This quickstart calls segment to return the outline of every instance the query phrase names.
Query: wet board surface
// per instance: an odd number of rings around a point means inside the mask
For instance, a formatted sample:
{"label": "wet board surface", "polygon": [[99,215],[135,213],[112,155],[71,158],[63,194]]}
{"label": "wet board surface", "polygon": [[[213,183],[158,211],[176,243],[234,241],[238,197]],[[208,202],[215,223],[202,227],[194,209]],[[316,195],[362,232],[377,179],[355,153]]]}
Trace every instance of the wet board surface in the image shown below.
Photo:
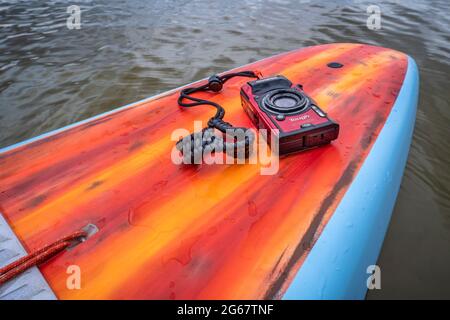
{"label": "wet board surface", "polygon": [[[240,299],[281,298],[291,283],[358,173],[389,116],[403,83],[408,66],[408,55],[390,49],[358,44],[334,44],[305,48],[262,60],[235,70],[259,70],[265,77],[282,74],[295,83],[301,83],[306,91],[340,126],[340,138],[326,146],[280,158],[278,173],[274,175],[260,175],[260,165],[220,165],[180,166],[172,163],[171,154],[174,143],[170,136],[175,129],[185,128],[191,131],[195,120],[207,121],[215,111],[205,106],[181,111],[177,104],[178,90],[145,100],[1,151],[0,156],[0,210],[26,249],[30,251],[91,224],[95,224],[99,231],[83,243],[67,251],[39,268],[59,299],[92,299],[174,299],[227,298]],[[225,120],[236,125],[251,127],[251,123],[241,108],[239,90],[248,79],[236,78],[229,81],[221,94],[197,94],[222,104],[226,110]],[[81,270],[82,290],[70,290],[66,288],[67,268],[77,264]],[[345,67],[334,69],[326,66],[331,62],[341,62]]]}

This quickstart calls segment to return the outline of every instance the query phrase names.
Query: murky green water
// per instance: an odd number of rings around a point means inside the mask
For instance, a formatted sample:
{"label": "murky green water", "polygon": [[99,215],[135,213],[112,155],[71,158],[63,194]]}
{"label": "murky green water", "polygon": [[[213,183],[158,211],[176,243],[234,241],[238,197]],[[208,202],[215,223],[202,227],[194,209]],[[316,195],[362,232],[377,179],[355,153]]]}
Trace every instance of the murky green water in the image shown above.
{"label": "murky green water", "polygon": [[[0,148],[48,131],[218,72],[282,52],[305,46],[334,42],[362,42],[394,48],[410,54],[416,59],[421,71],[421,97],[413,141],[400,193],[379,262],[382,272],[382,290],[368,293],[368,298],[450,298],[450,79],[450,4],[448,0],[391,1],[323,1],[253,0],[201,1],[175,0],[85,1],[0,1]],[[373,31],[366,27],[366,9],[369,4],[379,4],[382,13],[381,30]],[[78,3],[82,9],[80,30],[66,29],[67,6]]]}

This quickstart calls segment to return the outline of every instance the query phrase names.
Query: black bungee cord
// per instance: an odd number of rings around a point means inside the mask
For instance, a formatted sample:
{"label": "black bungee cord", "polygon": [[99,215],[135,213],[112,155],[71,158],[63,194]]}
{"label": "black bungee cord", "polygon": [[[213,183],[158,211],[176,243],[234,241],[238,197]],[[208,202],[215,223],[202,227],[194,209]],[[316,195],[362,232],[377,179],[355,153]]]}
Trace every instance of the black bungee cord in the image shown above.
{"label": "black bungee cord", "polygon": [[[178,100],[178,104],[183,107],[188,108],[203,105],[209,105],[216,108],[216,113],[208,122],[208,127],[203,128],[201,132],[192,133],[192,134],[179,140],[176,144],[177,149],[181,152],[188,163],[198,163],[204,154],[220,150],[224,152],[232,152],[231,156],[238,157],[243,150],[245,158],[250,157],[251,149],[255,137],[252,131],[244,127],[235,127],[231,124],[223,120],[225,113],[225,109],[220,105],[212,101],[191,96],[191,94],[198,92],[218,92],[222,90],[224,84],[233,77],[246,77],[259,79],[260,77],[256,72],[250,71],[242,71],[240,72],[230,73],[222,75],[214,75],[209,78],[206,84],[196,87],[189,87],[181,90]],[[227,142],[217,137],[214,133],[214,129],[217,129],[226,135],[227,134],[233,136],[234,142]],[[237,139],[240,130],[245,134],[245,139]],[[187,100],[192,102],[183,102]]]}

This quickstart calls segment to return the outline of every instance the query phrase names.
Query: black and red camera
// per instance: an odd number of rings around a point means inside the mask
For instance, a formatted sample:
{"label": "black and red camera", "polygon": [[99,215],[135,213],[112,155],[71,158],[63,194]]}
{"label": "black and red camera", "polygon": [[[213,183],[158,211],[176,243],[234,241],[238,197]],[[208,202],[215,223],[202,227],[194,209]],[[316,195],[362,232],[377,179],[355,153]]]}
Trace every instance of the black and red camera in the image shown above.
{"label": "black and red camera", "polygon": [[[285,154],[311,148],[329,143],[337,138],[339,133],[339,125],[327,116],[327,114],[305,93],[300,85],[293,85],[292,82],[283,76],[279,75],[278,76],[251,81],[244,85],[241,89],[241,98],[243,108],[257,128],[268,130],[268,134],[277,136],[279,144],[279,154]],[[269,144],[272,139],[268,136],[267,140]]]}

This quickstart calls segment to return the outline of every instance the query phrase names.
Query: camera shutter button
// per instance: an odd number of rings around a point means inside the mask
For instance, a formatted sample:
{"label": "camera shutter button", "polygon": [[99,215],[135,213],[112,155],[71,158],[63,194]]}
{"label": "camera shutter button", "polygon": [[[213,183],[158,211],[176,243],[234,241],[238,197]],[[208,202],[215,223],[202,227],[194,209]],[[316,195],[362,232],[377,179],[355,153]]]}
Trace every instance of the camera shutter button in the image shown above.
{"label": "camera shutter button", "polygon": [[285,120],[285,116],[281,114],[278,114],[276,117],[277,120],[280,121],[281,121]]}

